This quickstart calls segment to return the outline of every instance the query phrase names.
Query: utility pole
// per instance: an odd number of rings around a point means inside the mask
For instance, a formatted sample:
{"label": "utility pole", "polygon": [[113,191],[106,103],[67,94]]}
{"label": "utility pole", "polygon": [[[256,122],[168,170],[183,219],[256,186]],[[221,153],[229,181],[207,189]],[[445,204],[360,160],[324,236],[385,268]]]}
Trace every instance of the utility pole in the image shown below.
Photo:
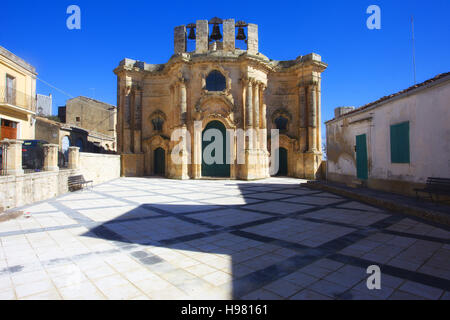
{"label": "utility pole", "polygon": [[413,63],[414,81],[414,86],[416,83],[416,69],[415,52],[415,45],[414,28],[414,18],[415,17],[411,16],[412,35],[412,41],[413,59]]}

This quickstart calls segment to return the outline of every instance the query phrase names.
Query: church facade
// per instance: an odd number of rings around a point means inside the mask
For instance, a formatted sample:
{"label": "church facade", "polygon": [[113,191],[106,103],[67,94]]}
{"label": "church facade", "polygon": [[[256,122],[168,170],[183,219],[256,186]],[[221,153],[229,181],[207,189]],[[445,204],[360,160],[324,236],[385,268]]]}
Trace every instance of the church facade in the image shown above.
{"label": "church facade", "polygon": [[[118,112],[117,125],[118,151],[121,155],[122,176],[138,176],[161,175],[175,179],[196,179],[211,177],[250,180],[267,178],[270,174],[270,154],[272,147],[272,129],[279,129],[278,147],[272,153],[277,152],[279,156],[279,168],[274,174],[311,179],[316,178],[322,160],[321,143],[321,74],[327,67],[319,55],[313,53],[288,61],[271,60],[258,51],[258,25],[230,19],[214,18],[210,20],[199,20],[191,24],[179,26],[174,29],[174,54],[166,64],[151,64],[129,59],[122,60],[114,72],[117,76],[117,98]],[[210,163],[204,159],[204,152],[215,140],[206,134],[209,128],[223,134],[223,161]],[[244,136],[240,144],[238,132],[250,132],[254,134]],[[176,161],[172,156],[175,150],[177,155]]]}

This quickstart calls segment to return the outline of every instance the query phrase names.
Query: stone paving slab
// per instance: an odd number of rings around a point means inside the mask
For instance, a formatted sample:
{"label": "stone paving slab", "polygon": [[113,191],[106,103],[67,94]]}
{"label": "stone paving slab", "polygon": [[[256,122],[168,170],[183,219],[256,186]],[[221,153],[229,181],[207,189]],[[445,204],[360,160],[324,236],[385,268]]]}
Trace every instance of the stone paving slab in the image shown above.
{"label": "stone paving slab", "polygon": [[[375,207],[338,195],[305,187],[306,181],[287,178],[273,178],[255,182],[222,180],[179,181],[156,178],[121,178],[88,190],[71,193],[43,202],[15,209],[31,213],[30,218],[22,217],[0,223],[0,299],[87,299],[92,300],[115,299],[284,299],[300,300],[359,299],[364,300],[393,299],[450,299],[450,232],[449,227]],[[377,264],[381,270],[381,290],[368,290],[366,267]]]}

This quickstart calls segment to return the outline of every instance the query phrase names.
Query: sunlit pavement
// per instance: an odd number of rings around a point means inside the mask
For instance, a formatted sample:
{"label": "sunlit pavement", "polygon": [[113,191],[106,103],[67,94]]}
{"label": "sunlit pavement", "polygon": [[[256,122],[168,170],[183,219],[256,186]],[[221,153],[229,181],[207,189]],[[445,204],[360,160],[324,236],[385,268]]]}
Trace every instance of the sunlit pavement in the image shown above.
{"label": "sunlit pavement", "polygon": [[[181,181],[153,178],[121,178],[85,191],[72,193],[44,202],[18,209],[32,214],[30,218],[23,217],[0,223],[0,299],[331,299],[450,299],[450,235],[449,228],[395,213],[390,213],[349,199],[324,192],[311,190],[301,185],[305,181],[288,178],[274,178],[256,182],[195,180]],[[367,267],[377,264],[381,269],[381,290],[368,290],[367,285]]]}

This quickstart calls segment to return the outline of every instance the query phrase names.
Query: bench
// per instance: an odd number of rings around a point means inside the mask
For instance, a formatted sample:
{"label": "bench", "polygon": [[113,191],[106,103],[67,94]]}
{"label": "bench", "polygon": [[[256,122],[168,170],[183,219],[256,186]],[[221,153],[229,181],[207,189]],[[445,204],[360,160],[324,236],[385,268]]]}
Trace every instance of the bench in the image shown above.
{"label": "bench", "polygon": [[68,182],[69,190],[71,191],[81,189],[90,184],[92,189],[93,183],[93,181],[92,180],[88,181],[85,180],[83,176],[84,175],[79,175],[75,176],[72,176],[68,177]]}
{"label": "bench", "polygon": [[433,198],[433,194],[436,195],[437,201],[439,201],[439,195],[443,195],[450,196],[450,179],[444,178],[437,178],[429,177],[427,180],[425,188],[421,189],[413,189],[416,193],[416,197],[419,198],[419,193],[428,193],[431,200],[435,200]]}

